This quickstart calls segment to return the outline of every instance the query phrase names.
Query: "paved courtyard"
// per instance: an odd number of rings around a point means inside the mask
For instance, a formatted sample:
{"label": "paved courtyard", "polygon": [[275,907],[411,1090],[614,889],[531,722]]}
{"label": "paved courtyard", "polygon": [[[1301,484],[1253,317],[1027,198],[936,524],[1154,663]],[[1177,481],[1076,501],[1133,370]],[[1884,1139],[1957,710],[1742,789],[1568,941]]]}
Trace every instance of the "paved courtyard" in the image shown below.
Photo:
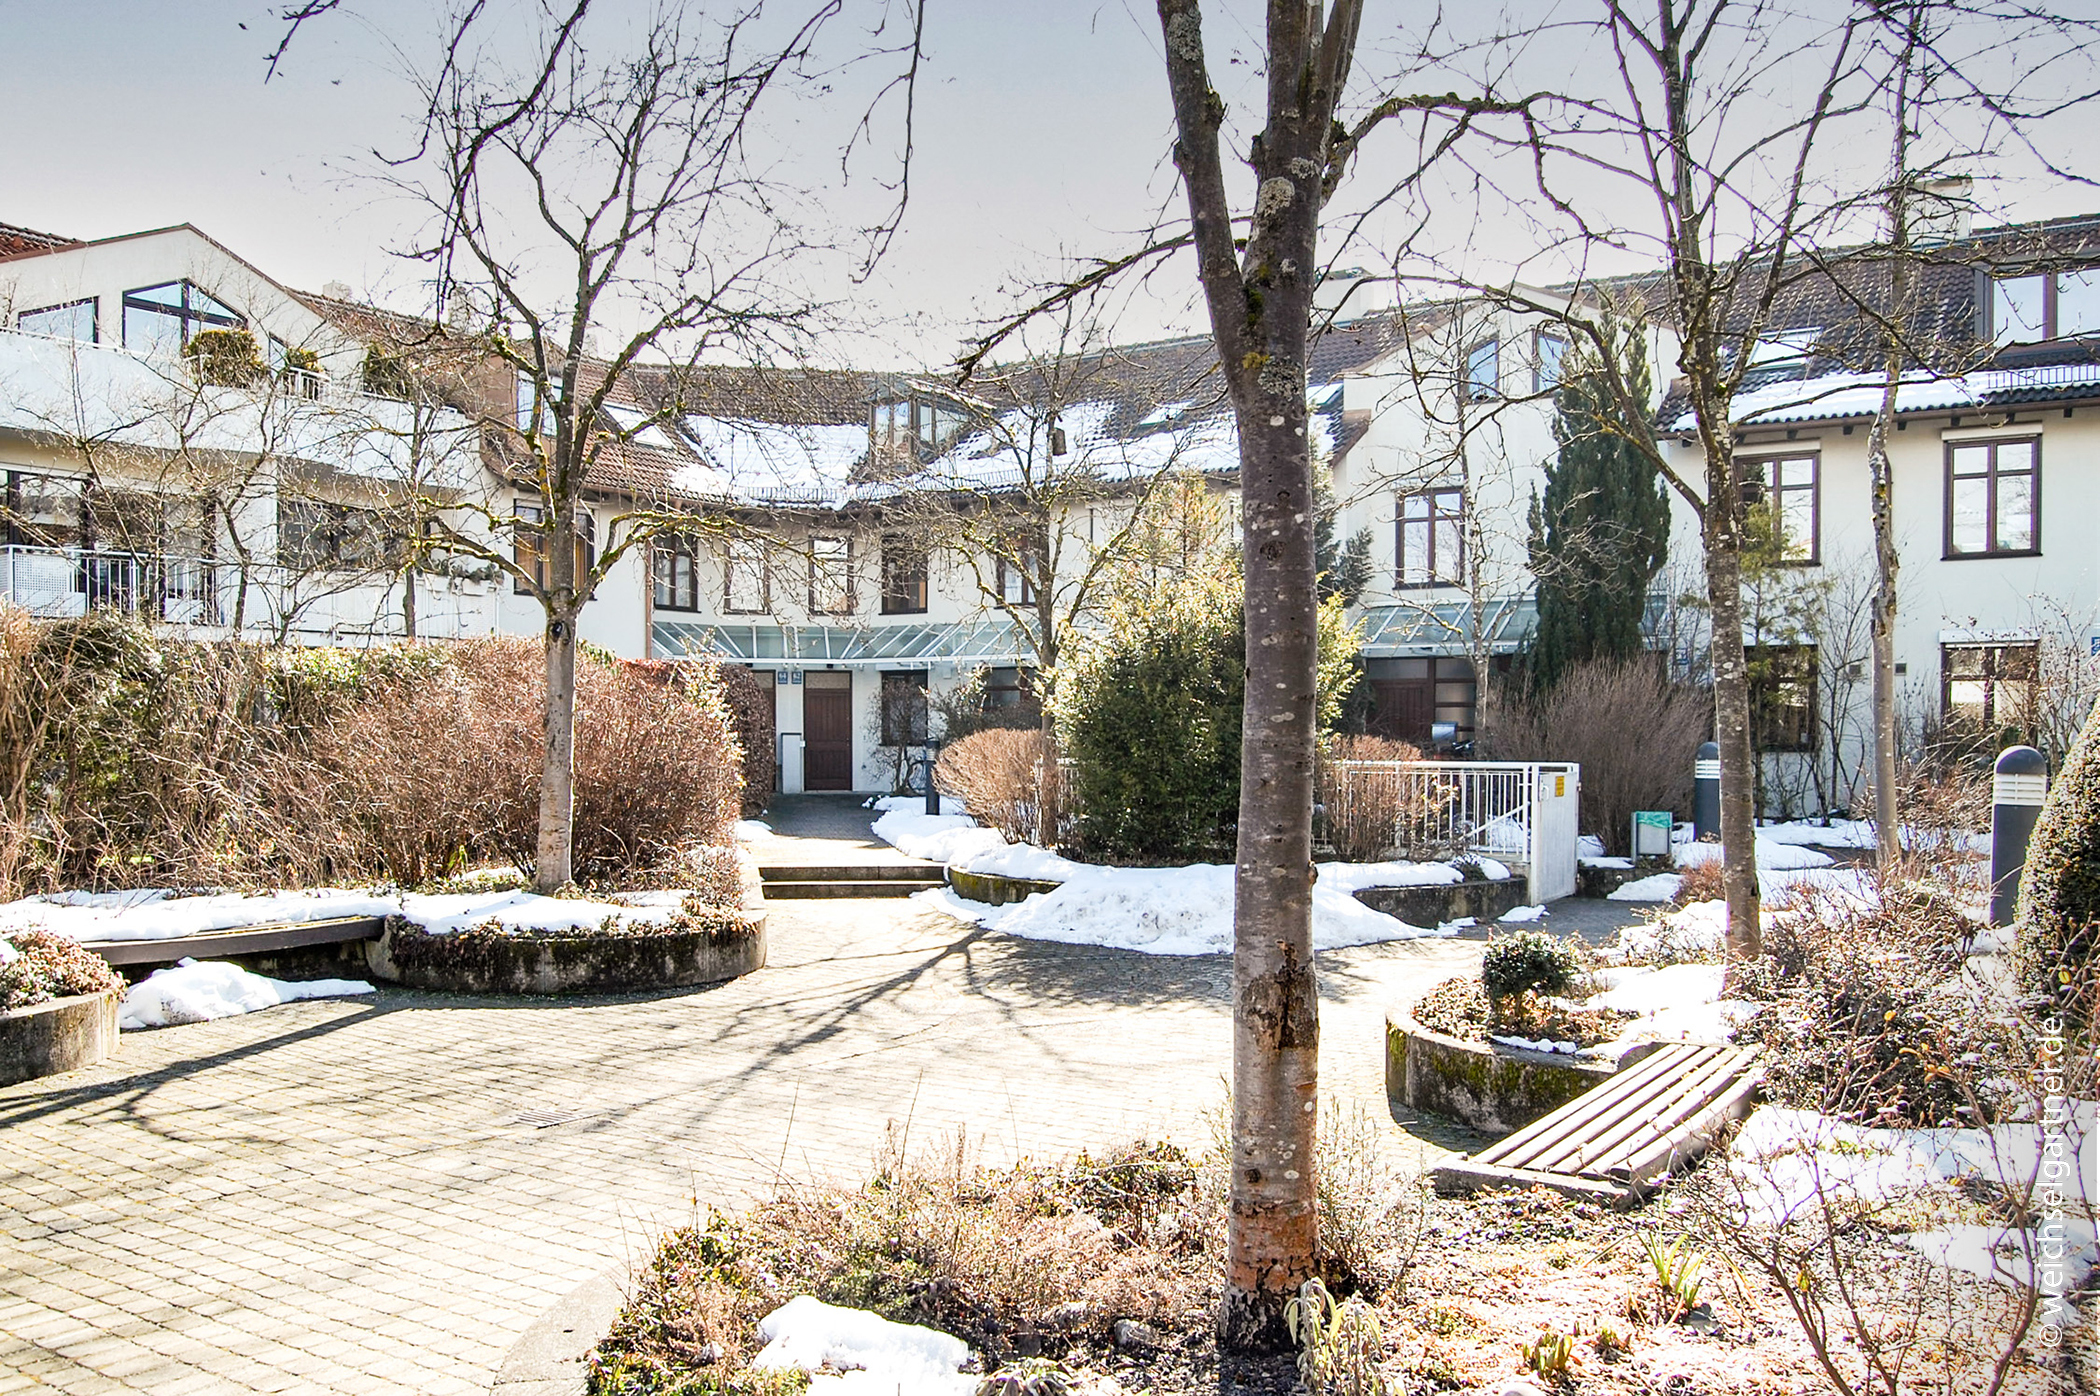
{"label": "paved courtyard", "polygon": [[[653,1236],[710,1203],[731,1204],[777,1175],[860,1175],[890,1128],[925,1146],[963,1131],[985,1158],[1040,1155],[1149,1135],[1204,1142],[1227,1067],[1229,964],[1224,958],[1174,959],[1002,938],[905,901],[772,903],[770,967],[713,989],[574,1001],[476,999],[391,990],[363,999],[303,1002],[240,1018],[123,1036],[117,1058],[94,1070],[0,1089],[0,1391],[486,1393],[509,1349],[534,1320],[588,1279],[647,1253]],[[1473,960],[1478,944],[1421,940],[1323,955],[1323,1077],[1343,1104],[1384,1114],[1380,1028],[1384,1006]],[[1394,1127],[1395,1148],[1434,1155],[1438,1136]]]}

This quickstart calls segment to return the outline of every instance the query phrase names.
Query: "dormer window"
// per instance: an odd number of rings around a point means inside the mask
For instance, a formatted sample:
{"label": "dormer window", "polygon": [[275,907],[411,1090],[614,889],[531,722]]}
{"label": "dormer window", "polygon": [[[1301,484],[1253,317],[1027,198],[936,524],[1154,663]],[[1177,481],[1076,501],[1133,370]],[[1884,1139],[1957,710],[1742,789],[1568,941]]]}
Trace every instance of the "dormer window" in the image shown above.
{"label": "dormer window", "polygon": [[206,291],[184,280],[124,292],[123,301],[123,341],[126,348],[138,353],[178,355],[199,330],[207,329],[236,329],[246,327],[245,318]]}
{"label": "dormer window", "polygon": [[871,417],[871,445],[878,452],[900,454],[910,451],[922,454],[933,453],[945,448],[968,425],[969,417],[958,408],[926,401],[898,400],[874,404]]}
{"label": "dormer window", "polygon": [[2100,333],[2100,268],[2073,272],[2043,273],[1995,278],[1992,283],[1989,332],[1990,341],[1998,345],[2029,344]]}

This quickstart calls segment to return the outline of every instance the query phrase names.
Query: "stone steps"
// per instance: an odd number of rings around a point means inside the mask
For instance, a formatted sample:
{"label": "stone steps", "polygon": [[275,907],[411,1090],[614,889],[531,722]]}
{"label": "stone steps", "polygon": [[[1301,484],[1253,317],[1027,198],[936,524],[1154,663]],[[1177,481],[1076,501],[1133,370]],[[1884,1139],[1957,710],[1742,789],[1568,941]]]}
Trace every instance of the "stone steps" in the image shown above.
{"label": "stone steps", "polygon": [[944,885],[943,869],[937,864],[865,864],[762,866],[760,870],[765,896],[770,899],[818,899],[907,897],[920,891]]}

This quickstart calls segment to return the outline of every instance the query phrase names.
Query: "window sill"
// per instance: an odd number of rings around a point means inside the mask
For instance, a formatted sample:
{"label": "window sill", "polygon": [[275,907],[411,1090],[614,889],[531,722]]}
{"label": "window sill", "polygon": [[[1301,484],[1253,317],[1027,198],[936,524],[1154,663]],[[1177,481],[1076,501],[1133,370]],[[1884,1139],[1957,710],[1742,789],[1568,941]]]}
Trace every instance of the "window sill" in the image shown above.
{"label": "window sill", "polygon": [[[732,608],[724,606],[723,615],[762,617],[769,617],[771,613],[770,608],[747,610]],[[696,614],[699,608],[694,608]]]}
{"label": "window sill", "polygon": [[1436,580],[1421,582],[1395,582],[1392,589],[1397,592],[1402,591],[1414,592],[1440,589],[1449,590],[1458,590],[1463,588],[1463,582],[1447,580]]}
{"label": "window sill", "polygon": [[2023,550],[2013,550],[1966,552],[1943,551],[1942,561],[1959,561],[2009,559],[2038,557],[2042,556],[2042,550],[2038,548]]}
{"label": "window sill", "polygon": [[878,614],[885,615],[923,615],[928,613],[928,608],[924,606],[914,607],[894,607],[884,606]]}

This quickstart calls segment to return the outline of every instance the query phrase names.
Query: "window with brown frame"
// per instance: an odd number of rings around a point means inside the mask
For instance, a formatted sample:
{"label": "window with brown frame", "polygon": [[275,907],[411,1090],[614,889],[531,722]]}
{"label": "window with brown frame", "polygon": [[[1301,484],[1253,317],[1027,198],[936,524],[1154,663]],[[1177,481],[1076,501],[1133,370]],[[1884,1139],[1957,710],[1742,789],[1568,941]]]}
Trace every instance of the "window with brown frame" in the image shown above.
{"label": "window with brown frame", "polygon": [[1740,476],[1745,482],[1752,502],[1768,510],[1782,562],[1812,564],[1820,561],[1820,455],[1811,452],[1740,461]]}
{"label": "window with brown frame", "polygon": [[1946,448],[1944,556],[1948,558],[2039,554],[2040,550],[2040,438],[2030,437],[2017,439],[1949,442]]}
{"label": "window with brown frame", "polygon": [[925,547],[909,537],[889,533],[883,536],[881,543],[882,588],[881,609],[884,614],[914,614],[927,612],[928,606],[928,555]]}
{"label": "window with brown frame", "polygon": [[880,744],[884,746],[923,745],[928,741],[928,676],[926,670],[886,671],[881,674],[879,694],[881,731]]}
{"label": "window with brown frame", "polygon": [[1398,502],[1396,585],[1403,588],[1461,584],[1464,574],[1464,490],[1456,488],[1439,488],[1401,496]]}
{"label": "window with brown frame", "polygon": [[2041,343],[2100,332],[2100,269],[2080,270],[1995,277],[1991,282],[1989,337],[1998,346]]}
{"label": "window with brown frame", "polygon": [[845,536],[813,536],[810,540],[809,563],[809,583],[810,609],[813,614],[850,615],[856,610],[853,581],[851,540]]}
{"label": "window with brown frame", "polygon": [[[513,561],[531,580],[530,584],[522,577],[513,577],[513,593],[526,594],[550,584],[546,564],[548,542],[544,508],[538,504],[518,503],[515,508],[516,525],[513,530]],[[574,518],[575,582],[580,584],[595,563],[595,520],[587,509],[579,508]]]}
{"label": "window with brown frame", "polygon": [[658,610],[693,611],[698,610],[697,547],[692,539],[665,535],[654,543],[654,605]]}
{"label": "window with brown frame", "polygon": [[1949,644],[1941,646],[1942,713],[1944,720],[1973,723],[1987,729],[2007,727],[2028,728],[2034,719],[2038,694],[2039,644],[2033,641],[1995,644]]}
{"label": "window with brown frame", "polygon": [[1763,645],[1746,647],[1753,742],[1758,750],[1768,752],[1803,752],[1813,750],[1816,733],[1817,679],[1817,651],[1814,645]]}

